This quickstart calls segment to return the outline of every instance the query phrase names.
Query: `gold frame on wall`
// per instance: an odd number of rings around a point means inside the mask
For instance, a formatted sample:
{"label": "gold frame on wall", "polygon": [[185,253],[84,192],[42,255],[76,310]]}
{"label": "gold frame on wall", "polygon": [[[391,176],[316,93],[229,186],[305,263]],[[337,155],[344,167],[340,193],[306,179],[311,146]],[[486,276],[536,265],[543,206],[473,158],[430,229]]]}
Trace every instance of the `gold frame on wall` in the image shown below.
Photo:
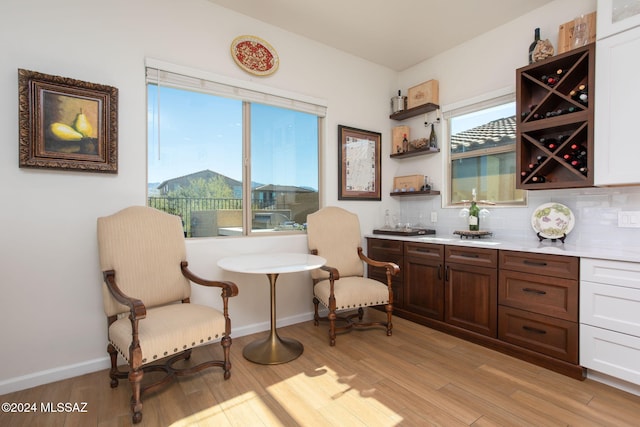
{"label": "gold frame on wall", "polygon": [[339,157],[338,200],[381,200],[381,133],[338,125],[338,153]]}
{"label": "gold frame on wall", "polygon": [[63,77],[49,75],[29,70],[19,69],[19,167],[57,169],[88,172],[117,173],[117,114],[118,92],[117,88]]}

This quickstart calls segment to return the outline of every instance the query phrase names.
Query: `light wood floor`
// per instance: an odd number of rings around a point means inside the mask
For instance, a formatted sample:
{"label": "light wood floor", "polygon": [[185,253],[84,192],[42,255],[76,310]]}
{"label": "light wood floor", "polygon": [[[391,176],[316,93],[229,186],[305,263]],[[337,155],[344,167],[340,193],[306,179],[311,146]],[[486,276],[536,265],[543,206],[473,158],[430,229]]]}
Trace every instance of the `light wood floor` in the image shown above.
{"label": "light wood floor", "polygon": [[[142,426],[428,426],[638,426],[640,422],[640,397],[589,380],[578,381],[396,317],[393,336],[388,338],[381,328],[338,335],[336,347],[329,348],[326,323],[316,327],[307,322],[279,329],[280,336],[296,338],[304,343],[305,351],[301,357],[287,364],[267,366],[253,364],[242,357],[242,347],[264,333],[234,339],[232,349],[233,365],[231,378],[224,382],[220,369],[214,368],[193,377],[181,379],[162,391],[147,397],[144,403]],[[102,371],[2,396],[0,402],[35,402],[39,408],[41,402],[87,402],[87,413],[12,414],[0,413],[0,426],[130,426],[129,400],[130,388],[126,380],[116,389],[110,389],[107,371]],[[197,361],[208,352],[220,353],[219,344],[195,350],[192,361]],[[382,313],[371,311],[368,315],[377,316]]]}

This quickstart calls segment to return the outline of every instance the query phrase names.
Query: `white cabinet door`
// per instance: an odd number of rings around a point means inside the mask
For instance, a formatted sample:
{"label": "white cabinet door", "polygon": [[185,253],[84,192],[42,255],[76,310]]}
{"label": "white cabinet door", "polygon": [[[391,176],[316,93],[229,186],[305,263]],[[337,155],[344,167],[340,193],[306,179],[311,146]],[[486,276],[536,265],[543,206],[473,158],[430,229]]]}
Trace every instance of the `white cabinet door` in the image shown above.
{"label": "white cabinet door", "polygon": [[599,41],[596,45],[595,123],[594,128],[595,139],[594,174],[594,184],[598,186],[636,184],[640,183],[640,169],[638,160],[640,156],[639,108],[640,92],[640,26],[633,29]]}
{"label": "white cabinet door", "polygon": [[636,384],[640,384],[640,342],[640,338],[604,329],[580,324],[580,362],[581,366]]}
{"label": "white cabinet door", "polygon": [[598,0],[597,9],[597,29],[596,36],[598,40],[640,25],[640,0]]}
{"label": "white cabinet door", "polygon": [[631,288],[582,281],[580,285],[580,323],[640,337],[640,290]]}

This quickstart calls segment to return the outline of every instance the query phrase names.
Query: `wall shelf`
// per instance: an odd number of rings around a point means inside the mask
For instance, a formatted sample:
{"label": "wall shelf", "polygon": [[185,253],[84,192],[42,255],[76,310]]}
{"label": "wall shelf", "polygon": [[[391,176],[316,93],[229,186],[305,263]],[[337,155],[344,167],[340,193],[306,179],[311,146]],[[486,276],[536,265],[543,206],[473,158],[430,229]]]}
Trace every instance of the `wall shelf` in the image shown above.
{"label": "wall shelf", "polygon": [[429,190],[427,191],[420,191],[398,192],[391,192],[390,195],[393,196],[419,196],[417,195],[424,196],[431,196],[440,195],[440,191]]}
{"label": "wall shelf", "polygon": [[406,152],[390,154],[390,158],[397,159],[413,157],[423,155],[435,154],[440,152],[441,149],[428,147],[416,149]]}
{"label": "wall shelf", "polygon": [[397,121],[403,120],[433,111],[434,111],[440,108],[438,104],[428,103],[423,105],[422,105],[409,109],[404,110],[394,113],[389,116],[391,120],[399,120]]}

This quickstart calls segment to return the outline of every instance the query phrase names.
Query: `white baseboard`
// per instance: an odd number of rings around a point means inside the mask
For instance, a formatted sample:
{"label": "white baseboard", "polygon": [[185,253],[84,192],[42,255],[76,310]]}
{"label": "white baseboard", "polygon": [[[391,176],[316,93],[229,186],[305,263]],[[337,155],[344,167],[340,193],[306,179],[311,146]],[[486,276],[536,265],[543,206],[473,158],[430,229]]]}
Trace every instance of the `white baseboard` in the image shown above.
{"label": "white baseboard", "polygon": [[[104,357],[64,366],[35,372],[29,374],[0,381],[0,395],[6,394],[34,387],[45,384],[78,376],[110,368],[110,360],[108,354]],[[240,337],[263,331],[270,329],[270,322],[262,322],[237,328],[232,328],[232,337]],[[286,318],[278,319],[277,326],[282,327],[304,322],[313,319],[313,312],[308,312]]]}
{"label": "white baseboard", "polygon": [[108,354],[104,357],[78,363],[41,371],[35,372],[29,374],[0,381],[0,395],[22,390],[53,382],[110,368],[110,360]]}

